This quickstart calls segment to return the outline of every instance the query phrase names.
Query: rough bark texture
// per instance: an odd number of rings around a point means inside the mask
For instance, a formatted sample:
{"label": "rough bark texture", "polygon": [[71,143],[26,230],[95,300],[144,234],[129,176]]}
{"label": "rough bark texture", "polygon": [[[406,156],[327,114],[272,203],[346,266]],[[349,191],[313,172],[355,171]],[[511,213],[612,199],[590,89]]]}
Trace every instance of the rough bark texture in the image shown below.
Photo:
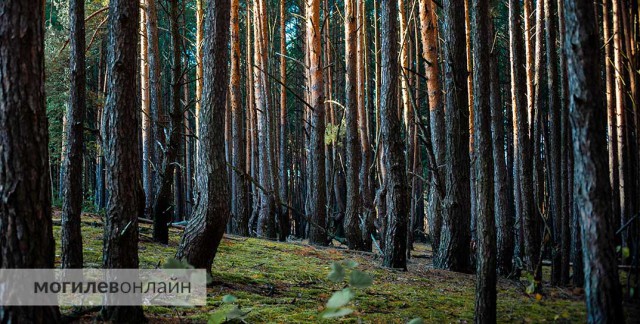
{"label": "rough bark texture", "polygon": [[240,46],[239,23],[239,0],[231,0],[230,32],[231,34],[231,53],[229,98],[232,116],[232,159],[231,163],[233,167],[231,174],[232,204],[233,221],[232,226],[233,233],[244,236],[249,236],[248,218],[247,189],[245,173],[245,156],[243,136],[244,130],[243,125],[244,118],[242,113],[240,83]]}
{"label": "rough bark texture", "polygon": [[556,0],[545,0],[544,10],[545,24],[545,38],[547,61],[547,90],[548,99],[547,103],[549,127],[549,142],[546,147],[549,170],[548,169],[549,185],[549,215],[552,222],[550,224],[553,229],[553,235],[551,251],[552,262],[551,283],[556,284],[560,283],[562,258],[561,249],[562,221],[563,216],[562,209],[561,161],[561,123],[559,89],[559,81],[557,63],[558,58],[556,45],[557,23],[555,16],[556,12]]}
{"label": "rough bark texture", "polygon": [[181,38],[178,25],[179,23],[178,0],[171,0],[170,5],[172,57],[171,76],[171,103],[170,122],[167,130],[168,134],[168,142],[163,154],[162,163],[159,170],[158,181],[159,185],[155,196],[153,208],[153,239],[158,242],[164,244],[168,243],[168,224],[171,220],[175,207],[173,203],[173,188],[174,173],[179,160],[182,133],[181,128],[183,121],[183,114],[180,95],[180,90],[182,86],[181,47]]}
{"label": "rough bark texture", "polygon": [[145,188],[145,216],[152,219],[156,192],[160,178],[156,171],[160,166],[162,159],[162,147],[158,145],[158,142],[163,143],[164,135],[163,130],[160,124],[163,110],[162,105],[160,73],[161,66],[159,50],[159,38],[157,9],[156,4],[157,0],[146,0],[147,37],[146,37],[148,46],[147,53],[147,61],[149,68],[149,105],[152,140],[153,148],[150,153],[150,156],[153,172],[151,185]]}
{"label": "rough bark texture", "polygon": [[469,130],[469,118],[467,86],[467,74],[465,66],[460,64],[466,60],[465,46],[464,13],[464,0],[445,0],[443,4],[444,22],[443,20],[442,34],[444,41],[444,73],[446,133],[446,193],[443,209],[443,224],[439,249],[439,255],[435,266],[442,269],[465,272],[469,271],[470,243],[470,199],[469,195],[470,187]]}
{"label": "rough bark texture", "polygon": [[254,88],[255,109],[257,113],[256,123],[257,129],[256,137],[258,158],[256,168],[259,183],[262,188],[259,189],[259,203],[257,222],[257,236],[276,240],[276,228],[275,224],[276,210],[276,201],[275,180],[271,160],[272,144],[270,133],[270,113],[272,109],[268,96],[269,92],[269,82],[267,73],[268,67],[268,53],[267,16],[265,0],[256,0],[253,5],[254,19],[253,29],[254,35],[254,64],[253,73],[255,81]]}
{"label": "rough bark texture", "polygon": [[[280,90],[280,97],[279,150],[279,155],[278,159],[279,167],[279,193],[281,201],[288,202],[288,190],[289,186],[287,164],[287,90],[285,85],[287,78],[287,65],[285,56],[287,52],[286,23],[286,12],[285,10],[286,0],[280,0],[280,51],[282,55],[280,59],[280,80],[282,83]],[[279,240],[285,242],[290,232],[290,215],[289,210],[286,206],[281,205],[279,216]]]}
{"label": "rough bark texture", "polygon": [[[51,210],[51,180],[49,173],[48,135],[44,88],[44,44],[43,7],[17,0],[0,1],[0,76],[0,268],[54,268],[55,244],[52,231]],[[14,307],[0,306],[0,323],[56,322],[60,320],[59,307]]]}
{"label": "rough bark texture", "polygon": [[307,168],[308,172],[309,190],[307,194],[307,214],[311,223],[309,230],[309,244],[322,245],[328,244],[326,229],[326,189],[324,145],[325,124],[323,78],[320,21],[319,17],[320,5],[320,0],[306,0],[306,18],[307,44],[309,63],[309,77],[308,81],[309,97],[309,102],[311,109],[309,148],[309,159]]}
{"label": "rough bark texture", "polygon": [[474,166],[477,182],[475,196],[475,213],[477,222],[476,226],[478,242],[476,261],[475,323],[496,323],[496,234],[494,208],[494,162],[492,150],[491,113],[491,68],[490,57],[492,33],[490,29],[489,0],[473,0],[472,30],[473,52],[473,73],[474,99],[473,104],[474,128],[474,151],[476,155]]}
{"label": "rough bark texture", "polygon": [[404,144],[401,135],[401,125],[397,110],[399,66],[397,59],[397,17],[398,13],[396,3],[391,0],[382,0],[380,4],[381,28],[382,33],[381,38],[381,68],[386,72],[382,75],[381,90],[381,104],[380,109],[381,119],[381,139],[384,152],[383,162],[387,171],[385,182],[386,196],[386,211],[383,215],[386,223],[384,241],[384,251],[383,266],[388,267],[406,269],[406,243],[407,225],[409,210],[408,206],[409,200],[407,186],[406,169],[403,151]]}
{"label": "rough bark texture", "polygon": [[429,221],[429,227],[433,251],[437,252],[439,248],[440,236],[442,225],[442,190],[438,190],[437,185],[444,185],[443,170],[439,168],[445,163],[444,109],[442,99],[440,63],[438,60],[438,52],[439,48],[438,41],[437,19],[433,1],[427,0],[421,0],[419,5],[421,26],[421,35],[423,51],[423,58],[425,61],[425,74],[427,78],[427,86],[429,109],[429,127],[435,165],[431,165],[430,176],[428,215]]}
{"label": "rough bark texture", "polygon": [[357,1],[353,0],[345,0],[345,64],[346,68],[345,81],[345,122],[346,126],[345,133],[345,145],[346,197],[346,209],[344,221],[345,238],[347,239],[347,243],[351,249],[364,250],[365,248],[360,227],[361,203],[361,197],[359,193],[359,178],[360,158],[361,152],[360,147],[358,127],[357,78],[356,43],[357,39],[356,10]]}
{"label": "rough bark texture", "polygon": [[84,125],[83,121],[85,113],[85,82],[85,36],[84,13],[84,1],[71,0],[69,4],[70,30],[70,77],[69,102],[67,114],[67,147],[64,170],[64,196],[62,212],[62,232],[61,236],[62,246],[62,268],[82,268],[83,263],[81,225],[81,219],[83,196],[82,190]]}
{"label": "rough bark texture", "polygon": [[200,139],[200,148],[198,152],[199,161],[197,168],[198,197],[194,212],[186,228],[176,255],[178,259],[183,259],[196,268],[210,270],[220,242],[224,233],[228,219],[230,215],[228,177],[224,151],[224,136],[223,129],[228,80],[228,54],[227,45],[229,40],[230,0],[212,0],[208,5],[205,31],[207,35],[204,47],[203,65],[204,77],[202,111],[199,119]]}
{"label": "rough bark texture", "polygon": [[582,251],[585,264],[585,287],[587,310],[587,322],[592,323],[623,323],[624,319],[613,237],[614,233],[609,215],[611,211],[611,200],[606,149],[606,111],[602,109],[601,84],[600,78],[591,77],[600,75],[600,50],[593,2],[565,0],[566,41],[564,49],[567,56],[573,142],[575,180],[576,184],[574,195],[581,220],[581,233],[583,238]]}
{"label": "rough bark texture", "polygon": [[[135,100],[138,91],[135,78],[137,70],[137,56],[139,7],[137,1],[121,0],[111,0],[110,4],[109,19],[109,36],[107,60],[107,95],[103,118],[106,126],[103,130],[104,146],[106,157],[106,188],[109,193],[107,203],[104,233],[103,268],[138,268],[138,218],[143,216],[145,203],[141,177],[140,152],[138,145],[131,145],[137,142],[140,129],[140,121]],[[112,306],[103,308],[103,319],[117,322],[135,322],[145,319],[141,306]]]}
{"label": "rough bark texture", "polygon": [[154,163],[155,151],[154,128],[150,100],[150,85],[148,57],[149,49],[147,26],[146,4],[147,0],[141,0],[141,13],[140,30],[141,34],[140,43],[140,64],[141,94],[142,126],[142,170],[143,186],[145,193],[145,216],[151,217],[151,210],[153,203],[153,191],[155,178]]}
{"label": "rough bark texture", "polygon": [[[524,223],[533,218],[533,192],[531,143],[529,135],[527,92],[521,87],[526,84],[525,53],[523,46],[525,41],[521,30],[519,0],[509,0],[509,21],[511,76],[511,101],[514,113],[514,164],[514,188],[516,200],[516,223],[520,223],[523,228]],[[516,233],[522,233],[521,227],[516,227]],[[525,252],[515,257],[524,257],[526,251]]]}

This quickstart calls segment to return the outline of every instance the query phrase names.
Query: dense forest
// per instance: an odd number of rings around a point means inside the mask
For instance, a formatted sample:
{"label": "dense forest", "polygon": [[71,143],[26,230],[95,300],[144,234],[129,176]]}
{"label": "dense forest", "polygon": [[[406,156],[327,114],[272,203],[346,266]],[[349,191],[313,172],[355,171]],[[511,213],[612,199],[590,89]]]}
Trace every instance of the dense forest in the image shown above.
{"label": "dense forest", "polygon": [[[209,298],[215,306],[189,311],[186,322],[218,321],[206,315],[237,301],[229,292],[257,308],[269,309],[267,299],[288,299],[283,284],[299,287],[309,267],[312,291],[302,290],[285,303],[307,303],[272,316],[262,310],[223,314],[219,322],[316,322],[333,318],[369,322],[538,322],[510,312],[501,302],[542,306],[560,314],[546,319],[571,322],[620,323],[638,321],[640,281],[640,85],[640,16],[636,0],[41,0],[0,0],[0,268],[152,268],[171,258],[210,273]],[[0,306],[0,323],[92,321],[131,322],[167,320],[152,308],[137,306],[105,306],[99,311],[39,306]],[[426,309],[444,307],[409,299],[416,307],[390,303],[404,292],[381,292],[375,289],[410,290],[395,275],[409,280],[462,281],[470,302],[441,316]],[[346,268],[355,268],[354,258],[372,274],[349,270],[374,282],[351,286],[371,290],[353,295],[348,287],[325,280],[329,265],[316,265],[326,257],[333,261],[329,281]],[[281,278],[268,293],[260,292],[262,280],[239,283],[235,277],[251,271]],[[464,292],[418,285],[421,294],[467,297]],[[552,308],[552,303],[569,300],[580,305],[577,312]],[[361,300],[360,312],[341,307],[354,298]],[[330,301],[346,291],[352,294],[335,308]],[[319,289],[329,293],[337,291],[325,307]],[[305,317],[277,317],[292,311]],[[274,258],[289,266],[280,270]],[[228,260],[246,252],[245,259]]]}

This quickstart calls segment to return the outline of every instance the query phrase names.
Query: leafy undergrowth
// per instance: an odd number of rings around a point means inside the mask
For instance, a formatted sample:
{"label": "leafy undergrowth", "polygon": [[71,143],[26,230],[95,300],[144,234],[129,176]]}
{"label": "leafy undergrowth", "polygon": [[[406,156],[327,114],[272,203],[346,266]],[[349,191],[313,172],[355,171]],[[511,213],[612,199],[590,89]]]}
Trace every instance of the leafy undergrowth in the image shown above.
{"label": "leafy undergrowth", "polygon": [[[405,323],[418,316],[426,322],[471,322],[473,318],[475,280],[473,275],[430,269],[430,252],[425,245],[417,245],[409,264],[409,272],[400,272],[381,268],[375,254],[351,252],[338,248],[316,248],[300,243],[283,243],[226,235],[217,254],[213,269],[213,284],[208,290],[207,306],[190,308],[176,307],[145,307],[145,313],[151,322],[206,322],[210,314],[223,307],[231,306],[222,302],[223,295],[233,295],[242,309],[249,312],[245,320],[250,323],[263,322],[277,323],[330,322],[319,316],[332,293],[345,288],[345,284],[336,284],[327,279],[332,261],[353,260],[359,264],[358,269],[371,274],[375,280],[372,287],[357,291],[351,307],[355,312],[339,321],[386,323]],[[525,284],[501,279],[498,285],[498,322],[534,323],[555,321],[568,322],[585,322],[585,309],[580,292],[549,287],[545,287],[541,296],[530,296],[525,293]],[[156,268],[174,255],[179,240],[180,230],[170,229],[170,244],[165,246],[151,242],[151,226],[141,223],[139,252],[141,268]],[[83,235],[85,267],[100,267],[102,256],[102,223],[98,215],[83,215]],[[94,322],[96,313],[83,316],[81,322]],[[59,242],[60,226],[54,226],[55,242]],[[56,262],[60,263],[60,247],[57,243]],[[71,312],[68,308],[62,312]]]}

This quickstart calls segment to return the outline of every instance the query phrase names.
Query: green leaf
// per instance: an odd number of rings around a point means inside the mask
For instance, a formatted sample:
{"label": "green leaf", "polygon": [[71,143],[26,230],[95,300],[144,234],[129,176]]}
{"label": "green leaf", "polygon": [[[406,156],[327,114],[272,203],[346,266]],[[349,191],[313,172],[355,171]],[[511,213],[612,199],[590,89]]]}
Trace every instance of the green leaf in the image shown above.
{"label": "green leaf", "polygon": [[224,310],[219,310],[215,312],[210,314],[207,323],[210,324],[219,324],[224,323],[224,322],[226,319],[226,315]]}
{"label": "green leaf", "polygon": [[224,297],[223,295],[222,302],[225,303],[233,303],[237,302],[238,299],[235,296],[231,295],[225,295]]}
{"label": "green leaf", "polygon": [[351,301],[355,296],[353,292],[350,288],[346,288],[342,290],[334,293],[328,301],[326,305],[327,308],[339,308],[345,305]]}
{"label": "green leaf", "polygon": [[629,258],[630,254],[630,250],[629,247],[623,247],[622,250],[622,255],[623,259],[625,259]]}
{"label": "green leaf", "polygon": [[322,317],[325,318],[332,318],[343,317],[352,313],[353,311],[352,309],[346,308],[330,308],[321,313]]}
{"label": "green leaf", "polygon": [[356,261],[352,260],[346,260],[341,263],[347,268],[352,269],[358,266],[358,263]]}
{"label": "green leaf", "polygon": [[532,280],[526,288],[526,293],[530,295],[534,293],[535,291],[535,282],[533,281]]}
{"label": "green leaf", "polygon": [[406,324],[422,324],[425,322],[421,319],[423,318],[415,318],[411,320]]}
{"label": "green leaf", "polygon": [[227,320],[240,319],[244,319],[244,317],[250,312],[248,311],[243,311],[237,306],[227,312],[226,317]]}
{"label": "green leaf", "polygon": [[340,282],[344,279],[345,275],[343,267],[338,263],[334,262],[331,265],[331,271],[328,276],[328,279],[334,282]]}
{"label": "green leaf", "polygon": [[372,285],[373,281],[372,277],[368,274],[364,272],[357,270],[353,270],[350,274],[350,285],[356,288],[366,288]]}

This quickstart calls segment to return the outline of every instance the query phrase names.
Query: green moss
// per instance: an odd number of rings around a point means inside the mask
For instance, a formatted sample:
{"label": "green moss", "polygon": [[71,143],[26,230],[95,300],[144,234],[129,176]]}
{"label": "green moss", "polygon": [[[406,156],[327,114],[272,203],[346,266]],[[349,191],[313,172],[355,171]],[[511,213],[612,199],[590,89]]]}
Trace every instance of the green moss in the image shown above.
{"label": "green moss", "polygon": [[[248,322],[294,323],[317,322],[330,322],[317,317],[333,292],[342,289],[344,285],[332,283],[326,278],[331,261],[350,259],[357,261],[360,269],[369,272],[374,278],[374,284],[371,288],[357,290],[355,301],[349,306],[357,312],[340,321],[357,322],[358,318],[366,322],[383,323],[405,323],[412,318],[420,317],[429,322],[446,322],[471,321],[473,317],[475,279],[473,275],[455,273],[437,270],[427,270],[428,259],[423,257],[410,259],[409,272],[397,272],[379,268],[379,262],[374,256],[333,249],[315,248],[301,244],[273,242],[251,238],[228,236],[222,241],[213,268],[213,285],[208,290],[208,301],[206,306],[188,308],[146,307],[147,316],[154,319],[181,318],[196,322],[206,322],[208,314],[228,305],[221,302],[222,296],[229,294],[236,296],[242,309],[251,309],[247,318]],[[530,322],[535,323],[548,321],[585,322],[585,311],[582,299],[568,291],[545,287],[541,301],[525,294],[524,285],[501,279],[498,288],[498,322]],[[141,268],[154,268],[173,256],[179,241],[180,230],[170,229],[170,243],[166,246],[151,242],[150,225],[142,224],[139,253]],[[95,215],[83,218],[83,235],[85,267],[100,267],[102,260],[102,229],[99,217]],[[426,247],[419,245],[415,255],[430,254]],[[55,225],[54,230],[58,243],[60,227]],[[60,253],[58,244],[57,249],[58,263]]]}

